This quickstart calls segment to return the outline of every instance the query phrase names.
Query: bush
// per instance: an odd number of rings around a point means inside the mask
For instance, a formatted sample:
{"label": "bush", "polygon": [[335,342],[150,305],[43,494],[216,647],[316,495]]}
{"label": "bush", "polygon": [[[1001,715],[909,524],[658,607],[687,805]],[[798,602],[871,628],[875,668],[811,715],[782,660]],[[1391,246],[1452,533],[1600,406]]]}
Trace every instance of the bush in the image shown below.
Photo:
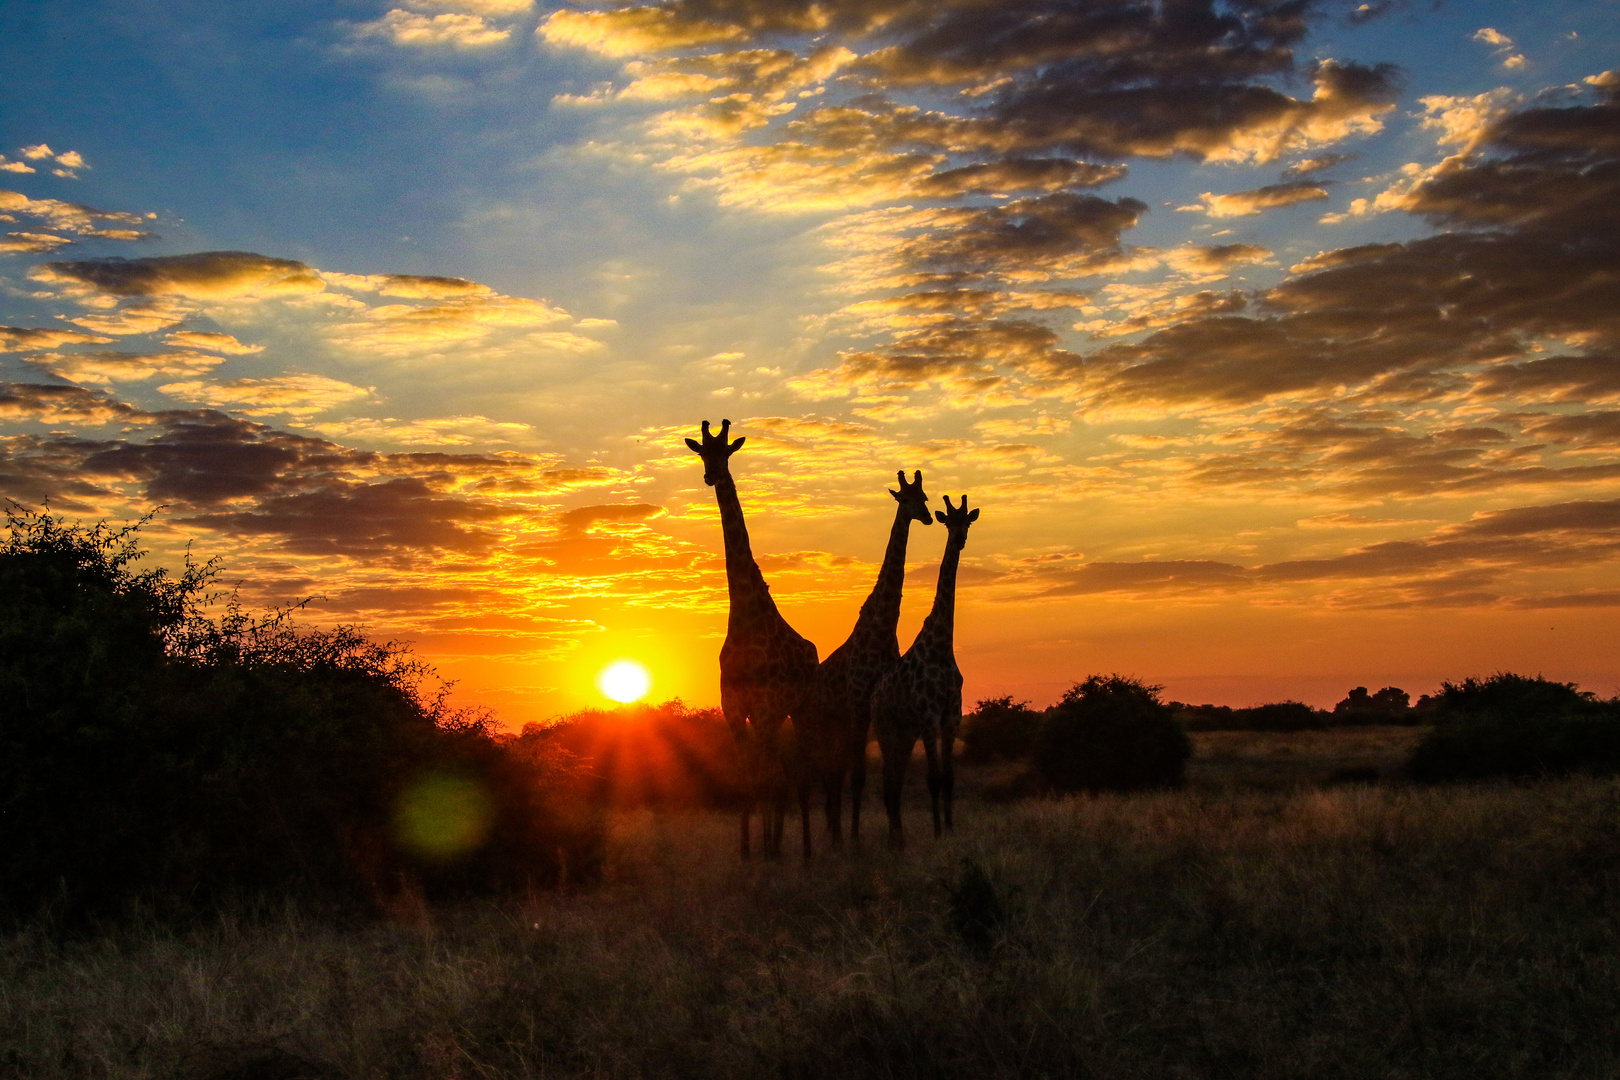
{"label": "bush", "polygon": [[718,708],[690,710],[678,699],[659,704],[632,704],[612,710],[586,710],[539,725],[526,726],[525,733],[544,734],[579,761],[585,774],[580,787],[583,797],[596,807],[729,808],[740,805],[743,792],[735,741]]}
{"label": "bush", "polygon": [[0,546],[0,593],[8,598],[0,643],[0,914],[26,918],[48,903],[63,915],[119,912],[138,899],[160,910],[195,910],[233,899],[293,896],[360,906],[388,898],[407,878],[431,894],[465,894],[551,881],[595,866],[601,830],[571,809],[574,759],[550,739],[501,736],[489,716],[450,709],[430,670],[398,643],[374,643],[349,626],[321,632],[296,628],[287,615],[253,620],[233,605],[218,624],[202,616],[214,565],[190,562],[178,578],[156,569],[137,573],[136,530],[67,525],[45,513],[9,513],[9,535]]}
{"label": "bush", "polygon": [[1158,698],[1160,688],[1117,675],[1090,677],[1070,689],[1048,713],[1037,744],[1036,765],[1044,780],[1058,791],[1123,791],[1181,786],[1187,761],[1191,754],[1191,742],[1175,720],[1171,709]]}
{"label": "bush", "polygon": [[1236,711],[1245,730],[1285,732],[1327,728],[1327,714],[1299,701],[1284,701],[1262,705]]}
{"label": "bush", "polygon": [[1042,714],[1031,708],[1029,702],[1016,702],[1009,696],[978,701],[973,711],[964,717],[958,736],[963,744],[963,759],[980,765],[999,757],[1009,760],[1026,759],[1033,753],[1042,722]]}
{"label": "bush", "polygon": [[1469,678],[1458,684],[1443,683],[1441,692],[1427,702],[1436,727],[1415,747],[1408,770],[1414,779],[1426,781],[1474,780],[1582,773],[1610,776],[1620,772],[1620,700],[1605,702],[1577,689],[1577,685],[1500,672],[1484,680]]}
{"label": "bush", "polygon": [[1345,698],[1338,702],[1333,709],[1333,723],[1351,725],[1417,724],[1420,718],[1411,707],[1409,694],[1397,687],[1385,687],[1370,695],[1365,687],[1358,686],[1350,690]]}
{"label": "bush", "polygon": [[1298,701],[1285,701],[1244,708],[1210,705],[1188,705],[1173,701],[1169,706],[1178,723],[1186,731],[1262,731],[1285,732],[1326,728],[1330,722],[1328,714]]}

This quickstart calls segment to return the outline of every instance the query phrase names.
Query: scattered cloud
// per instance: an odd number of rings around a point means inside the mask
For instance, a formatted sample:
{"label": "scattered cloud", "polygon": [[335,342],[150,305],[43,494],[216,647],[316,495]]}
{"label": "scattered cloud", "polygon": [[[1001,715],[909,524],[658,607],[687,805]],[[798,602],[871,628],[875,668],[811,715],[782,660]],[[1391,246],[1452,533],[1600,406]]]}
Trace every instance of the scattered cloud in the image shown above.
{"label": "scattered cloud", "polygon": [[531,425],[507,421],[498,421],[478,415],[403,420],[392,418],[356,418],[311,424],[309,428],[329,437],[416,446],[457,446],[498,444],[529,439],[534,430]]}
{"label": "scattered cloud", "polygon": [[186,351],[144,353],[96,350],[81,352],[48,352],[32,354],[25,357],[27,361],[48,370],[56,376],[82,384],[106,386],[116,382],[142,381],[159,376],[185,376],[205,373],[223,362],[219,357]]}
{"label": "scattered cloud", "polygon": [[377,38],[394,45],[421,48],[440,48],[477,49],[505,43],[510,40],[512,30],[491,25],[482,15],[457,12],[428,15],[394,7],[378,20],[356,25],[352,31],[357,38]]}
{"label": "scattered cloud", "polygon": [[1265,186],[1257,189],[1224,194],[1204,193],[1199,197],[1203,209],[1210,217],[1225,218],[1255,215],[1265,210],[1289,206],[1304,202],[1326,200],[1330,196],[1324,184],[1307,181],[1295,181]]}
{"label": "scattered cloud", "polygon": [[164,340],[169,344],[185,348],[204,350],[232,355],[252,355],[263,351],[264,346],[244,344],[231,335],[226,333],[205,331],[177,331],[166,336]]}
{"label": "scattered cloud", "polygon": [[319,375],[292,373],[273,377],[239,379],[218,383],[191,381],[166,384],[159,387],[161,392],[188,402],[219,408],[228,408],[247,416],[281,415],[307,417],[368,397],[372,390]]}

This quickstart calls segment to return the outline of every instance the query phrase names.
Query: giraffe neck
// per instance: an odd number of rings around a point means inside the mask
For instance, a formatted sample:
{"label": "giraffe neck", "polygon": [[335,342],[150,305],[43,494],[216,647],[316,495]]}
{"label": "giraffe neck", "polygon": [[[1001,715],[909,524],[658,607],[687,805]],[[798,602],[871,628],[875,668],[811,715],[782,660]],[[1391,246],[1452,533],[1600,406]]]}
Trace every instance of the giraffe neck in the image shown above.
{"label": "giraffe neck", "polygon": [[729,598],[734,615],[740,607],[763,601],[774,610],[774,604],[752,553],[743,513],[734,480],[727,474],[718,480],[714,486],[721,518]]}
{"label": "giraffe neck", "polygon": [[911,518],[902,507],[897,507],[895,520],[892,527],[883,562],[874,588],[862,607],[852,637],[885,634],[892,639],[895,635],[900,614],[904,577],[905,562]]}
{"label": "giraffe neck", "polygon": [[951,540],[947,546],[940,565],[938,581],[934,603],[919,635],[919,640],[925,640],[929,646],[949,655],[953,650],[954,596],[961,545]]}

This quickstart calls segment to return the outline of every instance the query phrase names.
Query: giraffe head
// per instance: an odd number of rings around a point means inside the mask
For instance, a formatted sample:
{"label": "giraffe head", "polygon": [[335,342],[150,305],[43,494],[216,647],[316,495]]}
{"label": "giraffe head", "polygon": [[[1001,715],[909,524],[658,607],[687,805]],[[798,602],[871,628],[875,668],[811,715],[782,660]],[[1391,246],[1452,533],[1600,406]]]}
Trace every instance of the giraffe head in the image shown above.
{"label": "giraffe head", "polygon": [[927,505],[927,497],[922,488],[920,471],[914,471],[914,481],[908,484],[901,469],[897,474],[900,490],[895,492],[891,488],[890,493],[900,505],[903,513],[911,520],[918,521],[926,525],[931,524],[932,520]]}
{"label": "giraffe head", "polygon": [[686,445],[701,457],[705,465],[705,483],[712,487],[721,479],[729,476],[729,457],[742,447],[746,440],[744,436],[728,443],[730,420],[723,418],[719,436],[713,435],[710,430],[710,421],[702,421],[702,442],[689,438],[685,439]]}
{"label": "giraffe head", "polygon": [[979,509],[968,510],[966,496],[964,493],[960,507],[952,506],[948,495],[944,497],[947,509],[942,512],[936,511],[935,518],[947,527],[947,545],[958,550],[962,549],[965,545],[968,528],[979,517]]}

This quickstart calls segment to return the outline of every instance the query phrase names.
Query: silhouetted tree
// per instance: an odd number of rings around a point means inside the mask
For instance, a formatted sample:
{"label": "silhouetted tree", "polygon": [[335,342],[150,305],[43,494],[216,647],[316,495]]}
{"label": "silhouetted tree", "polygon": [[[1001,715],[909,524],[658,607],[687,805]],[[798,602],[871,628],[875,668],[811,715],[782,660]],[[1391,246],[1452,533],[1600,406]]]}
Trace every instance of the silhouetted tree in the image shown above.
{"label": "silhouetted tree", "polygon": [[1191,754],[1191,742],[1159,695],[1160,687],[1117,675],[1090,677],[1070,689],[1048,712],[1037,744],[1036,765],[1043,779],[1058,791],[1131,790],[1179,786],[1183,781],[1186,762]]}
{"label": "silhouetted tree", "polygon": [[560,805],[572,778],[570,757],[500,735],[488,716],[449,709],[428,668],[397,643],[374,643],[350,626],[322,632],[295,627],[287,614],[254,620],[233,604],[218,623],[202,615],[214,566],[189,560],[181,575],[138,569],[137,525],[120,530],[66,524],[50,514],[18,510],[7,515],[8,535],[0,545],[0,594],[7,598],[0,639],[0,911],[25,917],[47,903],[65,913],[119,910],[138,897],[179,911],[235,896],[293,895],[364,904],[409,874],[431,893],[473,892],[556,879],[564,862],[585,873],[594,865],[601,830]]}
{"label": "silhouetted tree", "polygon": [[1031,707],[1028,701],[1015,702],[1011,696],[979,700],[973,710],[965,716],[958,736],[963,744],[963,758],[970,762],[982,764],[999,757],[1009,760],[1026,759],[1033,753],[1043,720],[1042,714]]}
{"label": "silhouetted tree", "polygon": [[1405,724],[1419,722],[1412,714],[1409,695],[1399,687],[1385,686],[1375,694],[1369,694],[1365,686],[1351,688],[1345,698],[1336,704],[1333,710],[1333,722],[1337,724]]}
{"label": "silhouetted tree", "polygon": [[1620,773],[1620,699],[1605,702],[1571,684],[1508,673],[1499,673],[1488,678],[1445,683],[1431,701],[1435,727],[1415,748],[1409,765],[1412,777],[1422,780],[1466,780],[1574,773],[1609,775]]}

